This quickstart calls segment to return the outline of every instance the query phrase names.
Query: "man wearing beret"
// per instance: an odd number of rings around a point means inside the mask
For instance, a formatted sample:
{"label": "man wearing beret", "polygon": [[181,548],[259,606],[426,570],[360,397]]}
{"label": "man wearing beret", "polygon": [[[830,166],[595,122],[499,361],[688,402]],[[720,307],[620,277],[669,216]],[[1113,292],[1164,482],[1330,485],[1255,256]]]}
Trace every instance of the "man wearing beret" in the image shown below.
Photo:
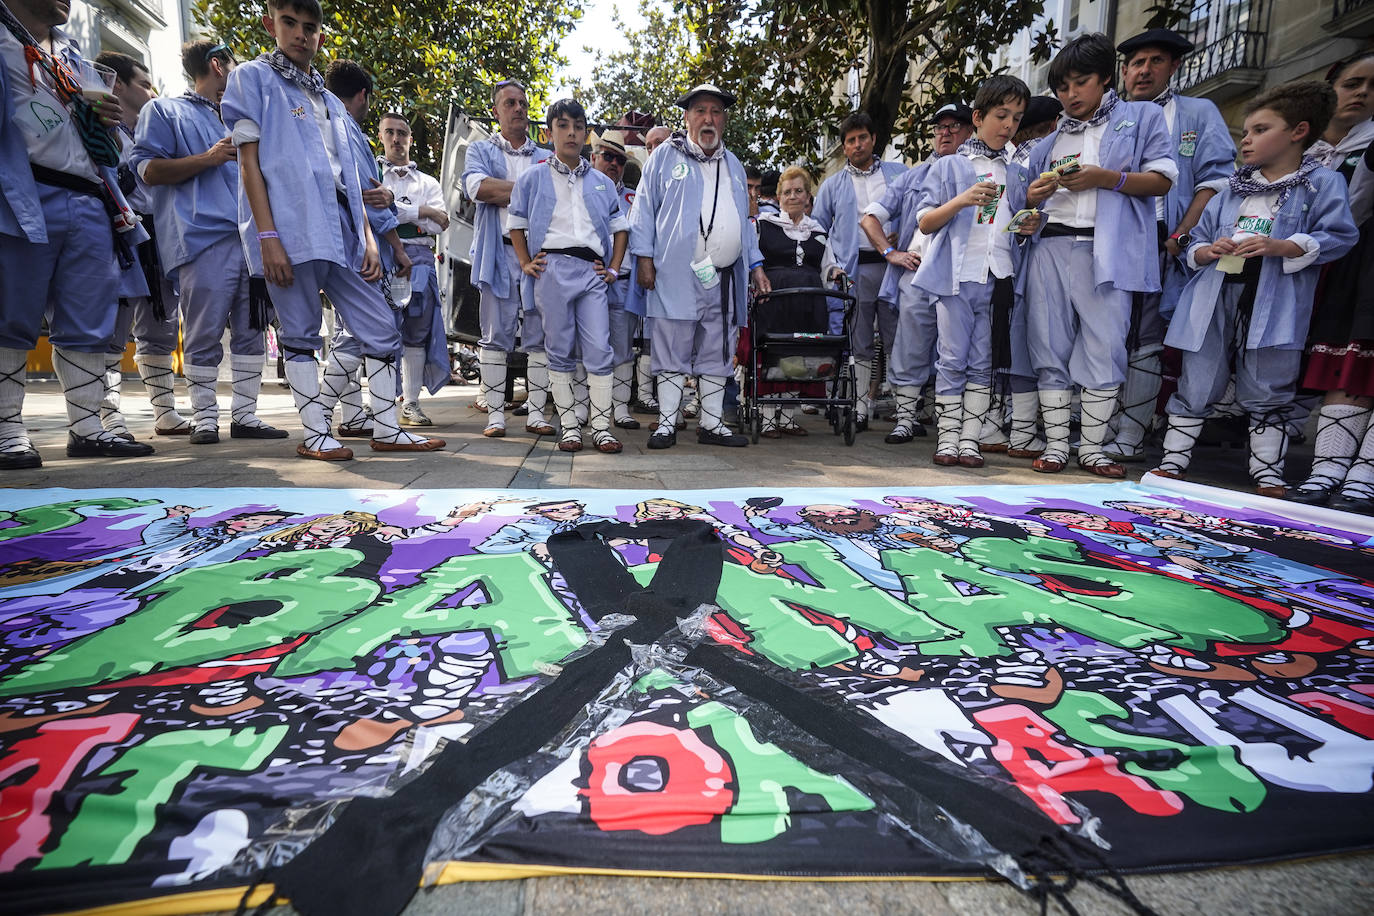
{"label": "man wearing beret", "polygon": [[1169,29],[1149,29],[1122,42],[1117,49],[1123,56],[1123,92],[1130,101],[1153,101],[1162,107],[1171,136],[1171,153],[1180,174],[1167,194],[1155,200],[1161,244],[1161,294],[1135,294],[1132,311],[1127,378],[1123,389],[1115,441],[1106,451],[1119,461],[1139,461],[1143,456],[1143,441],[1153,415],[1161,381],[1160,355],[1167,324],[1187,277],[1177,258],[1187,246],[1189,232],[1197,223],[1207,202],[1226,185],[1235,165],[1236,149],[1230,133],[1217,107],[1209,100],[1182,95],[1170,89],[1170,81],[1193,46],[1185,37]]}
{"label": "man wearing beret", "polygon": [[702,411],[697,433],[699,443],[735,447],[747,446],[746,437],[732,433],[722,420],[725,382],[732,373],[737,328],[746,320],[746,288],[750,276],[759,292],[771,290],[750,222],[746,176],[741,162],[723,146],[727,112],[736,97],[709,83],[695,87],[676,102],[684,111],[685,132],[677,132],[650,156],[643,172],[631,218],[630,254],[636,257],[639,282],[647,292],[646,307],[651,326],[651,351],[660,407],[658,424],[647,445],[654,450],[676,445],[676,425],[686,378],[696,375]]}

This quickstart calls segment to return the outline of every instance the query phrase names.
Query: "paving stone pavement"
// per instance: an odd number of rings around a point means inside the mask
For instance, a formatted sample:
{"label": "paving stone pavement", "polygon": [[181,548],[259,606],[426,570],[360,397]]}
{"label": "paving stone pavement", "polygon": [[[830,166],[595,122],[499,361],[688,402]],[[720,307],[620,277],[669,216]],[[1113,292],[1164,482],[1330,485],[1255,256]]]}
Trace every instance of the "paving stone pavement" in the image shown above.
{"label": "paving stone pavement", "polygon": [[[8,487],[114,487],[531,488],[719,488],[739,486],[829,487],[1100,483],[1100,479],[1074,468],[1053,476],[1034,473],[1027,462],[991,454],[981,471],[933,467],[933,437],[896,447],[881,441],[890,424],[878,422],[848,448],[816,417],[800,417],[812,435],[804,439],[768,440],[740,449],[700,446],[690,428],[679,436],[680,446],[666,451],[647,451],[648,428],[622,432],[625,453],[613,457],[589,451],[571,455],[557,451],[555,440],[525,434],[522,419],[508,415],[509,435],[501,440],[481,437],[484,415],[471,407],[477,388],[454,385],[422,403],[437,425],[427,433],[448,439],[447,450],[419,455],[381,455],[354,441],[358,459],[330,464],[296,458],[299,428],[289,393],[269,380],[264,385],[260,414],[265,421],[292,431],[291,440],[235,440],[228,438],[228,385],[221,383],[223,442],[212,446],[192,446],[183,438],[152,437],[152,415],[139,381],[129,376],[122,387],[130,430],[157,446],[157,455],[139,461],[65,458],[65,412],[56,381],[32,380],[24,414],[45,463],[40,470],[4,473],[0,485]],[[1039,912],[1039,905],[1005,883],[982,881],[896,882],[737,881],[725,880],[571,876],[460,884],[421,890],[405,912],[409,916],[461,913],[500,916],[727,914],[927,914],[931,916],[1017,916]],[[1145,903],[1161,914],[1362,916],[1374,911],[1374,852],[1305,861],[1130,878],[1130,886]],[[1244,450],[1200,449],[1194,460],[1193,480],[1246,491]],[[1082,914],[1126,913],[1115,900],[1085,886],[1071,898]],[[1301,480],[1310,461],[1310,448],[1295,447],[1290,454],[1288,479]],[[1152,465],[1132,465],[1131,479]],[[290,907],[277,907],[272,916],[287,916]]]}

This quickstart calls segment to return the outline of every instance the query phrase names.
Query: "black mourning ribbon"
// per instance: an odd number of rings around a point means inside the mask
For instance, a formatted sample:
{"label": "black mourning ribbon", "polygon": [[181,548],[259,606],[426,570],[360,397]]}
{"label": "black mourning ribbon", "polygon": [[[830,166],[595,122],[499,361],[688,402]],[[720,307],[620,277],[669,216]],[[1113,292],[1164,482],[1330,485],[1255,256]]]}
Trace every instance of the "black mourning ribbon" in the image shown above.
{"label": "black mourning ribbon", "polygon": [[[568,663],[557,677],[466,742],[452,742],[425,772],[386,798],[355,798],[326,832],[285,865],[261,877],[276,884],[274,893],[259,911],[284,894],[302,916],[375,916],[400,913],[418,889],[431,836],[448,810],[496,771],[540,750],[585,709],[632,660],[629,646],[654,643],[702,604],[714,604],[724,561],[724,547],[710,524],[693,520],[666,520],[633,525],[603,520],[548,537],[553,563],[594,621],[615,613],[635,615],[637,622],[611,635],[605,645]],[[684,661],[774,709],[795,726],[862,763],[892,777],[978,831],[995,847],[1013,856],[1032,882],[1029,893],[1044,906],[1052,899],[1073,914],[1067,894],[1082,879],[1117,897],[1136,913],[1150,913],[1091,844],[1064,831],[1030,803],[942,767],[933,754],[927,759],[877,739],[845,712],[779,680],[731,650],[703,642]],[[663,557],[651,583],[642,588],[605,542],[613,537],[647,541]]]}

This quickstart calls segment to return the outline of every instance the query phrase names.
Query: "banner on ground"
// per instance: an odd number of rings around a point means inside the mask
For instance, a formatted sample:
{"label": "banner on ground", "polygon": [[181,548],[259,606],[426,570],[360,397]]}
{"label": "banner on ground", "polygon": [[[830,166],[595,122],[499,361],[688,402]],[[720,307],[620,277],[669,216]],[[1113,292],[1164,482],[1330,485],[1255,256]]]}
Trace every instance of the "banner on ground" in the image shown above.
{"label": "banner on ground", "polygon": [[0,894],[16,912],[47,912],[274,881],[289,894],[304,878],[385,911],[382,885],[461,877],[463,862],[673,873],[828,876],[1001,874],[1026,885],[1057,862],[1032,850],[1049,842],[1072,868],[1170,868],[1364,848],[1374,837],[1374,551],[1366,534],[1126,485],[857,490],[592,491],[36,490],[0,493]]}

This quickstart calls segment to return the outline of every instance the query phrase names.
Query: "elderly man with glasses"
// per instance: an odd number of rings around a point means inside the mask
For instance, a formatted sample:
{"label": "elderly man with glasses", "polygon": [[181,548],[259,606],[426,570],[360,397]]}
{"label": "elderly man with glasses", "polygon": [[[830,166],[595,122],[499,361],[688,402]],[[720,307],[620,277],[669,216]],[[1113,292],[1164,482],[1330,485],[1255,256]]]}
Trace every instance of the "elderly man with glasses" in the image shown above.
{"label": "elderly man with glasses", "polygon": [[[249,270],[238,228],[239,174],[236,149],[221,118],[220,103],[236,60],[227,45],[206,39],[185,44],[181,63],[195,89],[177,97],[157,98],[147,103],[140,115],[131,162],[148,187],[156,225],[158,250],[166,276],[179,286],[183,325],[184,374],[190,390],[193,412],[190,440],[194,445],[219,442],[218,379],[223,358],[222,337],[229,328],[233,386],[230,432],[232,438],[285,439],[289,433],[269,426],[255,416],[265,355],[266,294],[251,296]],[[145,357],[141,368],[151,391],[150,371],[165,375],[166,398],[171,398],[171,356],[155,364]],[[166,436],[181,430],[157,425],[155,431]]]}

